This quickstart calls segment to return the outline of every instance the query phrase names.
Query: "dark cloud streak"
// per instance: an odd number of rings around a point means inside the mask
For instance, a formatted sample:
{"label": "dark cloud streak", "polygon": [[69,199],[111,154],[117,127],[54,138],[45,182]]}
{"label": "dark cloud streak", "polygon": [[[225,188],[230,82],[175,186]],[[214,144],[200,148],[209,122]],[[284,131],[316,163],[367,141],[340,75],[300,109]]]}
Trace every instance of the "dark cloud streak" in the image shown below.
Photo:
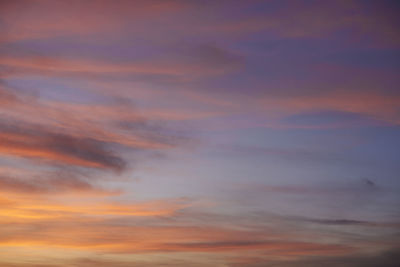
{"label": "dark cloud streak", "polygon": [[53,130],[44,128],[37,125],[18,124],[15,122],[3,123],[0,124],[0,141],[2,148],[0,152],[7,155],[13,155],[25,158],[32,158],[46,160],[52,162],[76,166],[102,168],[117,171],[122,171],[127,164],[125,160],[111,152],[109,148],[112,144],[91,138],[79,137],[63,133],[58,133]]}
{"label": "dark cloud streak", "polygon": [[0,175],[0,191],[7,193],[28,194],[50,194],[69,193],[73,192],[80,193],[93,193],[103,195],[109,195],[118,193],[117,191],[107,190],[95,185],[87,178],[82,176],[78,176],[77,173],[59,172],[52,172],[54,173],[41,174],[41,176],[25,177],[18,177],[6,175]]}

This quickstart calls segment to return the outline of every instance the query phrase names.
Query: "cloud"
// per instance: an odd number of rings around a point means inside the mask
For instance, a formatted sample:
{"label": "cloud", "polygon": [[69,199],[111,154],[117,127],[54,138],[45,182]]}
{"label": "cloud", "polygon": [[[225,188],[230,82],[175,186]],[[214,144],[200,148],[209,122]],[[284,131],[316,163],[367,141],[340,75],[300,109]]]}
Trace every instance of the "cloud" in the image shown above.
{"label": "cloud", "polygon": [[307,223],[324,225],[329,226],[345,226],[343,227],[349,226],[376,227],[383,229],[384,228],[391,228],[396,229],[400,228],[400,223],[393,222],[371,221],[360,220],[346,219],[332,219],[314,218],[294,217],[290,217],[289,220],[295,220],[293,221],[303,222]]}
{"label": "cloud", "polygon": [[142,259],[142,258],[130,260],[121,260],[100,255],[74,258],[70,259],[48,258],[46,263],[36,264],[33,259],[31,263],[2,263],[4,267],[67,267],[71,266],[88,267],[136,267],[151,267],[158,266],[181,267],[212,267],[215,265],[208,260],[191,257],[180,258],[176,256],[168,256],[157,254],[155,255],[151,255],[150,259]]}
{"label": "cloud", "polygon": [[25,173],[21,176],[14,176],[6,173],[4,174],[0,174],[0,191],[4,194],[11,194],[34,195],[71,193],[106,196],[109,195],[114,195],[120,193],[119,191],[107,189],[94,185],[90,178],[81,176],[74,172],[59,171],[57,172],[49,172],[51,173],[42,172],[39,174]]}
{"label": "cloud", "polygon": [[318,257],[320,256],[310,257],[299,260],[285,260],[277,261],[266,258],[256,258],[242,259],[238,258],[238,263],[233,262],[228,266],[234,267],[238,266],[245,267],[273,267],[277,266],[288,267],[293,267],[297,266],[302,267],[317,267],[321,266],[334,267],[338,266],[349,267],[376,267],[381,266],[394,267],[400,265],[399,249],[394,249],[390,250],[386,250],[378,253],[366,254],[361,254],[357,253],[350,256],[328,257]]}
{"label": "cloud", "polygon": [[[168,217],[191,204],[187,199],[164,199],[131,203],[123,203],[111,200],[106,198],[93,201],[86,199],[86,203],[77,203],[70,199],[69,202],[62,198],[56,195],[48,195],[44,198],[39,195],[12,195],[13,191],[4,193],[5,197],[0,202],[3,211],[1,215],[2,223],[6,226],[8,222],[11,222],[26,226],[26,231],[30,232],[30,226],[39,224],[48,229],[43,229],[43,231],[52,231],[54,227],[60,227],[68,225],[77,229],[75,222],[82,222],[86,224],[85,228],[89,225],[96,227],[101,227],[97,224],[107,218],[140,217],[164,216]],[[51,240],[41,239],[39,236],[37,240],[35,237],[33,241],[40,243],[52,242]],[[114,226],[106,224],[104,231],[108,228],[111,230]],[[77,235],[72,238],[79,238],[79,233],[71,229]],[[61,237],[58,233],[53,233],[55,238]],[[10,243],[14,240],[11,235]],[[19,236],[17,232],[12,235]],[[112,238],[107,233],[107,238]],[[95,248],[97,244],[92,244]],[[52,222],[56,225],[51,226]],[[12,231],[12,227],[8,230]]]}
{"label": "cloud", "polygon": [[243,190],[254,190],[254,192],[264,192],[280,194],[308,195],[309,196],[316,195],[320,195],[329,196],[327,195],[336,196],[341,195],[342,197],[346,195],[350,196],[361,195],[369,195],[382,193],[384,191],[388,189],[377,185],[373,186],[370,185],[363,180],[360,181],[348,182],[344,184],[330,183],[332,184],[323,184],[325,183],[309,185],[293,184],[270,185],[262,184],[244,185],[240,188]]}
{"label": "cloud", "polygon": [[319,162],[324,163],[347,162],[355,162],[341,153],[330,151],[307,148],[295,148],[273,147],[254,146],[246,145],[221,145],[217,147],[218,151],[222,151],[222,153],[229,153],[229,155],[236,155],[240,157],[265,157],[274,159],[275,158],[286,160],[293,162]]}
{"label": "cloud", "polygon": [[324,244],[320,244],[309,242],[271,241],[255,240],[232,240],[228,241],[206,242],[178,243],[169,243],[165,244],[166,250],[200,251],[210,251],[214,252],[221,251],[230,251],[239,250],[243,251],[248,250],[262,250],[274,256],[302,255],[317,254],[342,254],[347,252],[352,249],[346,246],[340,245]]}
{"label": "cloud", "polygon": [[239,69],[243,64],[243,60],[241,56],[225,48],[213,44],[193,45],[182,43],[159,48],[163,53],[157,56],[150,56],[145,59],[139,59],[117,56],[111,59],[91,56],[86,54],[79,56],[79,52],[75,52],[73,56],[51,56],[51,54],[46,56],[40,55],[42,52],[29,52],[18,53],[12,50],[8,51],[10,55],[0,57],[1,64],[8,77],[27,75],[40,75],[54,77],[73,77],[94,80],[97,78],[115,77],[120,78],[130,78],[134,75],[141,76],[149,76],[151,81],[156,76],[174,76],[178,78],[191,79],[204,76],[225,74]]}
{"label": "cloud", "polygon": [[[126,34],[138,35],[144,38],[170,38],[170,34],[177,39],[183,35],[215,36],[222,35],[226,37],[233,34],[238,35],[260,31],[264,31],[282,38],[326,37],[341,30],[350,28],[354,36],[348,37],[350,44],[354,39],[361,40],[366,37],[373,37],[373,41],[378,44],[395,45],[399,42],[397,29],[396,6],[387,2],[373,5],[375,11],[372,15],[368,5],[361,1],[337,1],[329,3],[315,3],[299,2],[294,5],[289,5],[284,1],[278,4],[262,3],[257,2],[245,3],[235,0],[235,6],[241,7],[242,13],[239,17],[234,9],[230,10],[222,3],[212,3],[205,8],[195,2],[187,1],[120,1],[116,3],[107,1],[71,1],[67,4],[62,1],[2,1],[2,20],[6,35],[4,39],[9,42],[19,40],[58,37],[73,37],[82,39],[87,36],[97,40],[103,40],[105,35],[110,35],[114,37]],[[253,9],[264,10],[272,10],[262,14],[249,12]],[[208,20],[199,20],[206,15]],[[221,18],[220,14],[224,14],[225,18]]]}
{"label": "cloud", "polygon": [[[400,262],[398,255],[398,250],[390,250],[370,255],[354,254],[356,255],[345,257],[311,257],[303,259],[289,260],[282,259],[277,261],[267,257],[247,256],[229,255],[222,259],[218,261],[227,266],[232,267],[293,267],[297,266],[302,267],[317,267],[321,266],[334,267],[340,266],[347,267],[379,267],[377,266],[397,267]],[[49,262],[45,263],[4,263],[3,267],[61,267],[72,266],[89,267],[96,266],[105,267],[109,266],[122,267],[143,267],[158,266],[195,267],[211,267],[216,265],[211,259],[207,260],[202,260],[193,255],[188,258],[179,259],[179,257],[175,256],[166,257],[158,254],[159,255],[151,255],[151,260],[140,259],[124,260],[111,259],[99,255],[91,257],[85,257],[61,260],[49,258]]]}
{"label": "cloud", "polygon": [[0,84],[0,104],[6,106],[14,103],[17,102],[17,96],[15,95],[11,92],[10,91],[3,88],[1,81]]}
{"label": "cloud", "polygon": [[368,126],[383,125],[387,125],[386,122],[377,120],[369,117],[363,114],[356,113],[352,112],[336,111],[332,110],[323,110],[321,111],[307,112],[295,114],[282,119],[281,123],[290,125],[294,127],[299,126],[299,127],[318,128],[335,128]]}
{"label": "cloud", "polygon": [[[268,3],[258,8],[269,8],[274,11],[264,13],[263,16],[248,16],[240,19],[219,23],[212,29],[221,33],[245,35],[250,33],[259,32],[268,33],[270,37],[276,38],[293,39],[300,39],[305,40],[315,38],[331,40],[331,38],[337,34],[343,34],[342,42],[351,45],[375,47],[394,47],[398,46],[400,42],[398,29],[399,21],[396,15],[397,5],[389,2],[381,3],[373,3],[371,6],[362,1],[346,1],[322,2],[297,2],[289,6],[287,1],[281,1],[279,5],[269,7]],[[212,30],[206,25],[205,30]],[[372,5],[374,12],[370,11]]]}
{"label": "cloud", "polygon": [[[79,250],[100,251],[106,253],[155,253],[178,252],[208,252],[218,253],[238,251],[260,251],[267,252],[273,257],[313,255],[338,255],[350,253],[355,249],[345,245],[331,243],[327,244],[315,242],[305,242],[281,239],[275,240],[268,237],[268,233],[255,230],[243,230],[220,227],[203,227],[184,225],[157,224],[153,225],[139,225],[123,223],[116,224],[112,221],[77,218],[70,220],[59,221],[55,215],[48,223],[45,216],[52,213],[41,212],[41,220],[32,221],[31,224],[18,222],[15,226],[9,225],[4,225],[3,230],[9,232],[0,240],[0,246],[18,246],[35,245],[68,248]],[[114,213],[106,209],[101,214],[94,205],[94,210],[87,215],[104,215],[141,217],[145,216],[167,216],[174,213],[167,209],[152,213],[141,212],[140,205],[135,208],[131,207],[131,213]],[[66,206],[63,211],[60,207],[57,215],[67,213]],[[69,233],[68,237],[62,235],[61,229]],[[32,227],[40,229],[34,233],[31,231]],[[85,214],[81,208],[78,214]],[[169,211],[164,213],[161,211]]]}
{"label": "cloud", "polygon": [[[27,93],[13,93],[13,101],[7,101],[8,105],[2,109],[3,115],[0,119],[6,124],[12,121],[18,121],[28,127],[45,128],[50,128],[66,134],[70,134],[79,138],[86,138],[93,139],[109,143],[114,143],[134,148],[145,149],[160,149],[171,148],[175,143],[172,138],[163,127],[156,127],[154,122],[161,118],[150,113],[142,115],[132,104],[125,102],[117,101],[112,97],[106,98],[108,102],[99,104],[74,103],[70,103],[63,101],[54,101],[32,96]],[[132,129],[127,129],[121,125],[130,125]],[[164,120],[168,120],[168,116],[163,116]],[[82,131],[83,127],[86,131]]]}
{"label": "cloud", "polygon": [[71,1],[67,3],[62,1],[26,1],[22,0],[12,1],[2,1],[1,11],[2,19],[2,26],[5,31],[2,42],[13,42],[21,40],[57,37],[63,36],[79,38],[86,36],[101,36],[104,31],[109,34],[115,32],[120,33],[129,28],[130,23],[154,16],[157,17],[174,15],[178,11],[185,7],[184,3],[176,1],[166,3],[162,1],[134,1],[136,2],[121,0],[116,3],[102,0],[98,1]]}
{"label": "cloud", "polygon": [[2,113],[0,120],[0,154],[25,158],[48,164],[58,164],[106,170],[113,170],[119,173],[134,163],[131,159],[128,163],[121,155],[121,150],[132,155],[139,156],[147,152],[152,153],[159,152],[166,149],[171,148],[189,139],[185,136],[176,134],[157,122],[153,117],[144,116],[130,103],[118,101],[112,98],[105,98],[108,102],[100,104],[72,103],[43,99],[15,90],[3,87],[0,93],[6,97],[0,99],[5,102],[0,109]]}
{"label": "cloud", "polygon": [[119,171],[123,170],[127,163],[121,158],[113,154],[109,149],[110,143],[97,140],[91,138],[77,137],[67,134],[57,133],[49,129],[40,128],[36,126],[30,126],[26,125],[20,126],[14,123],[2,123],[0,126],[0,142],[1,146],[0,153],[4,155],[9,155],[27,158],[39,159],[52,162],[77,166],[108,169]]}
{"label": "cloud", "polygon": [[265,110],[274,111],[280,111],[282,115],[285,113],[289,115],[283,122],[278,123],[279,127],[284,128],[309,127],[313,128],[324,127],[341,127],[348,126],[355,122],[358,125],[381,125],[387,123],[396,125],[400,123],[397,110],[400,105],[400,97],[396,95],[387,95],[377,92],[336,92],[332,91],[329,93],[310,96],[298,96],[283,98],[264,98],[259,101],[263,104]]}
{"label": "cloud", "polygon": [[[374,251],[384,250],[389,244],[382,244],[365,236],[357,236],[357,242],[351,243],[338,239],[338,233],[331,234],[329,238],[317,231],[311,231],[299,220],[291,218],[264,216],[224,216],[220,214],[197,214],[192,208],[191,202],[186,199],[162,199],[155,201],[127,204],[107,202],[75,205],[55,203],[51,205],[40,202],[5,203],[1,226],[0,251],[9,248],[22,252],[30,247],[40,248],[37,263],[44,263],[42,253],[59,249],[84,253],[88,266],[95,262],[106,266],[115,260],[117,267],[120,259],[133,264],[138,263],[142,257],[153,260],[143,262],[143,266],[160,263],[176,266],[194,266],[198,263],[202,266],[215,265],[215,257],[228,266],[264,266],[268,263],[285,266],[298,262],[302,264],[318,262],[325,260],[343,259],[344,264],[353,257],[357,258],[372,245]],[[64,260],[47,259],[46,263],[56,261],[55,266],[80,262],[84,258],[77,258],[72,254],[68,255],[62,254]],[[296,224],[296,229],[286,230],[288,221]],[[209,261],[201,262],[206,251]],[[348,221],[352,225],[357,225],[357,221]],[[7,214],[14,217],[6,218]],[[97,255],[94,259],[91,255]],[[206,223],[201,222],[205,219]]]}

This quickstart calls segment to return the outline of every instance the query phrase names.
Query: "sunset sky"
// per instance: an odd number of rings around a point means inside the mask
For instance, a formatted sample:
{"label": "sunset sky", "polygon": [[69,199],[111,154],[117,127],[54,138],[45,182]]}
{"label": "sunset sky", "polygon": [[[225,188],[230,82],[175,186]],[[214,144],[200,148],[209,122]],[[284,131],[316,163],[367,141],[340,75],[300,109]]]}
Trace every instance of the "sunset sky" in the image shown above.
{"label": "sunset sky", "polygon": [[0,0],[0,267],[309,267],[400,267],[400,1],[224,0],[131,1],[109,0]]}

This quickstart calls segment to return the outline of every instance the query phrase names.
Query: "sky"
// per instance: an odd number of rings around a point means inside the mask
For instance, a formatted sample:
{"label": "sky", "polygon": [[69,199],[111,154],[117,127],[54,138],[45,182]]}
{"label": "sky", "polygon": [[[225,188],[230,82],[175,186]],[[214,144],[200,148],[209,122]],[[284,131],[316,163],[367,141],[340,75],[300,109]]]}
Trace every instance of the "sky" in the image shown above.
{"label": "sky", "polygon": [[351,267],[400,266],[400,25],[398,1],[236,0],[197,1],[185,0],[141,1],[107,0],[0,0],[0,267],[153,267],[160,266],[189,267]]}

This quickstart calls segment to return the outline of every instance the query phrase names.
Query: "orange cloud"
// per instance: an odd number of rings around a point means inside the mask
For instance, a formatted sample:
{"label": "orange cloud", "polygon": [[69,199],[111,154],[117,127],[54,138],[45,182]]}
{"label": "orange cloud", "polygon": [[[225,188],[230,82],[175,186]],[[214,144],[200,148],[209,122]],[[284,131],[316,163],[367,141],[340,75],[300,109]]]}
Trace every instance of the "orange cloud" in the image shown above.
{"label": "orange cloud", "polygon": [[79,220],[86,217],[95,217],[136,216],[167,216],[172,215],[179,210],[188,206],[188,202],[181,199],[156,200],[132,204],[124,204],[116,202],[104,201],[99,201],[86,203],[63,203],[56,197],[51,198],[29,197],[26,195],[16,195],[11,193],[5,192],[6,198],[0,198],[0,205],[3,212],[0,216],[3,220],[22,222],[26,222],[32,219],[50,219],[57,218],[61,220],[64,218],[67,222],[72,219]]}
{"label": "orange cloud", "polygon": [[[87,257],[94,254],[113,255],[118,259],[134,256],[147,258],[156,255],[166,255],[182,259],[204,252],[211,257],[218,257],[224,262],[233,262],[238,255],[255,257],[262,261],[266,257],[270,260],[300,260],[311,256],[316,257],[347,256],[361,251],[372,244],[361,240],[345,245],[340,238],[330,239],[319,238],[318,231],[309,232],[305,227],[304,231],[285,231],[285,221],[278,221],[279,225],[268,227],[263,223],[257,226],[243,223],[243,218],[239,221],[214,221],[213,216],[207,216],[207,223],[197,221],[194,213],[188,213],[190,218],[182,218],[185,214],[180,211],[190,206],[185,199],[169,199],[129,204],[107,201],[83,203],[64,203],[50,199],[14,198],[0,198],[0,207],[3,211],[0,217],[0,251],[10,249],[23,256],[24,249],[35,249],[37,255],[59,249],[64,252],[59,254],[66,260],[72,252]],[[384,244],[377,244],[373,249],[384,248]]]}
{"label": "orange cloud", "polygon": [[198,225],[194,222],[190,223],[180,221],[174,216],[184,208],[188,208],[189,204],[185,199],[169,199],[129,204],[105,201],[84,203],[64,203],[50,199],[15,197],[9,199],[5,198],[0,199],[2,212],[0,219],[0,248],[33,247],[43,251],[49,248],[65,248],[88,253],[92,252],[134,254],[168,253],[172,252],[187,253],[208,252],[219,254],[252,251],[250,252],[267,253],[272,257],[301,257],[309,255],[341,255],[355,252],[357,248],[335,243],[314,242],[304,241],[304,237],[284,233],[280,231],[273,233],[271,229],[227,224],[217,225]]}
{"label": "orange cloud", "polygon": [[[275,240],[268,237],[268,233],[256,231],[246,231],[227,229],[215,227],[171,226],[112,225],[102,221],[78,220],[76,224],[66,221],[54,221],[47,223],[40,223],[34,224],[41,228],[40,232],[35,233],[29,232],[29,224],[19,223],[20,234],[14,233],[12,239],[3,238],[0,242],[0,246],[6,247],[19,246],[44,246],[63,247],[78,250],[99,251],[111,253],[148,253],[183,252],[187,253],[194,252],[205,252],[222,253],[238,251],[260,251],[267,252],[274,257],[282,257],[312,255],[330,255],[347,254],[355,251],[352,247],[336,244],[327,244],[315,242],[303,242]],[[13,231],[12,227],[8,227],[6,230]],[[63,232],[69,232],[68,236],[63,235]]]}

